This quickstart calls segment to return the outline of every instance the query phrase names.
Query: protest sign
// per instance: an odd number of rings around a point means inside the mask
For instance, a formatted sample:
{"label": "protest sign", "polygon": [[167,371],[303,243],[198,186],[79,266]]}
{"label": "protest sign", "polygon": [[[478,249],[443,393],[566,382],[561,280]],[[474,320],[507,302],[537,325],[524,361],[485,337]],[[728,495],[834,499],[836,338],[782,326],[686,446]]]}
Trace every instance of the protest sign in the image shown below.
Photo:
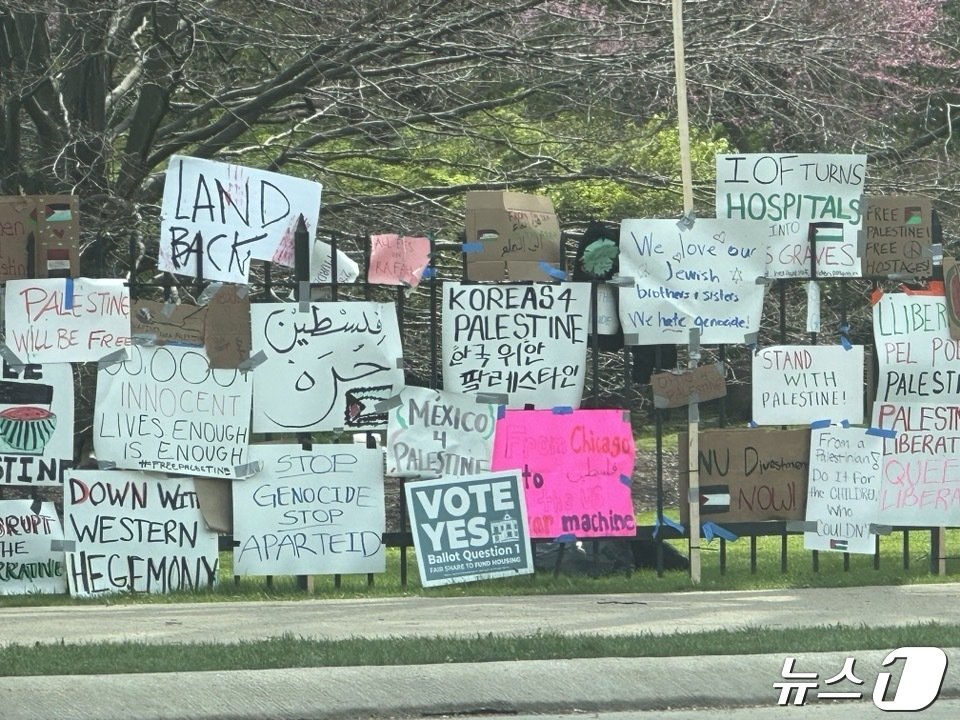
{"label": "protest sign", "polygon": [[960,266],[953,257],[944,256],[942,264],[945,290],[945,298],[950,337],[955,340],[960,340]]}
{"label": "protest sign", "polygon": [[636,535],[631,486],[634,463],[634,442],[628,411],[591,409],[560,412],[545,410],[509,410],[498,420],[491,467],[495,471],[518,469],[523,480],[526,514],[531,537],[555,540],[564,537],[586,538]]}
{"label": "protest sign", "polygon": [[28,365],[13,367],[2,361],[2,378],[0,384],[0,484],[29,485],[63,485],[65,473],[72,467],[74,452],[74,388],[72,367],[68,364]]}
{"label": "protest sign", "polygon": [[752,367],[752,405],[754,422],[760,425],[808,424],[826,419],[860,424],[863,419],[864,346],[823,345],[819,346],[774,346],[760,349],[754,353]]}
{"label": "protest sign", "polygon": [[[698,450],[699,464],[699,509],[703,519],[719,523],[776,520],[802,520],[804,515],[810,444],[810,428],[784,430],[761,428],[740,428],[736,429],[711,429],[700,432]],[[680,494],[682,500],[689,496],[689,434],[681,432],[678,438]],[[681,522],[689,524],[689,502],[680,502]]]}
{"label": "protest sign", "polygon": [[224,284],[215,291],[208,301],[204,327],[204,345],[211,367],[222,369],[236,368],[249,359],[251,344],[251,328],[249,295],[246,287],[233,284]]}
{"label": "protest sign", "polygon": [[33,501],[29,499],[0,501],[0,595],[12,595],[42,593],[67,593],[67,582],[64,570],[63,530],[53,502],[40,503],[38,512],[34,510]]}
{"label": "protest sign", "polygon": [[465,280],[522,281],[543,281],[553,277],[553,272],[560,272],[561,254],[561,234],[558,220],[551,200],[547,196],[503,191],[471,191],[466,194],[465,207]]}
{"label": "protest sign", "polygon": [[386,402],[390,407],[387,425],[387,474],[391,476],[423,475],[459,476],[480,474],[489,471],[498,409],[498,405],[481,402],[474,396],[407,386],[398,396]]}
{"label": "protest sign", "polygon": [[872,196],[866,199],[862,269],[862,276],[867,277],[886,277],[891,275],[919,278],[931,277],[932,271],[932,255],[931,251],[933,210],[929,199],[917,196],[896,196]]}
{"label": "protest sign", "polygon": [[715,363],[677,372],[664,372],[652,374],[650,380],[655,408],[676,408],[720,398],[726,396],[725,370],[722,363]]}
{"label": "protest sign", "polygon": [[144,299],[137,299],[132,302],[131,329],[133,341],[139,344],[154,345],[174,344],[202,347],[204,343],[206,311],[208,307],[182,303],[178,304]]}
{"label": "protest sign", "polygon": [[161,209],[158,269],[197,278],[200,265],[203,278],[236,283],[246,283],[251,259],[268,260],[292,267],[294,235],[300,216],[304,217],[307,229],[312,232],[319,217],[322,185],[313,181],[263,170],[186,156],[173,155],[167,167]]}
{"label": "protest sign", "polygon": [[130,303],[129,290],[123,280],[105,279],[67,278],[61,279],[12,280],[6,283],[4,299],[6,342],[9,349],[24,363],[60,363],[98,361],[131,345]]}
{"label": "protest sign", "polygon": [[805,517],[807,524],[814,523],[817,529],[804,531],[804,549],[873,554],[876,549],[876,535],[870,532],[870,525],[878,522],[883,438],[856,427],[829,426],[814,428],[811,433],[810,454],[810,470]]}
{"label": "protest sign", "polygon": [[386,427],[386,413],[375,409],[379,403],[396,395],[403,384],[402,350],[395,307],[392,303],[349,302],[258,303],[251,306],[253,355],[261,361],[254,370],[253,432],[290,432],[346,429],[382,429]]}
{"label": "protest sign", "polygon": [[888,432],[884,442],[880,512],[881,522],[892,525],[949,526],[960,524],[960,342],[950,339],[945,297],[885,293],[873,307],[874,338],[878,360],[877,394],[873,411],[873,425]]}
{"label": "protest sign", "polygon": [[817,277],[858,277],[862,271],[858,252],[858,231],[862,229],[862,201],[867,159],[865,155],[806,154],[716,154],[716,214],[718,218],[762,220],[767,226],[767,275],[774,278],[810,277],[812,252],[808,238],[811,223],[828,223],[816,237],[815,259]]}
{"label": "protest sign", "polygon": [[158,471],[207,477],[242,478],[253,473],[248,466],[249,423],[252,393],[250,376],[234,369],[212,369],[203,350],[172,346],[156,347],[132,346],[130,359],[122,363],[102,364],[98,369],[93,433],[94,449],[98,460],[111,462],[121,468]]}
{"label": "protest sign", "polygon": [[312,445],[309,450],[300,445],[253,445],[250,452],[254,460],[262,464],[262,469],[253,479],[233,484],[234,572],[243,575],[298,575],[383,572],[385,568],[385,550],[381,540],[385,529],[385,509],[382,456],[379,450],[345,445]]}
{"label": "protest sign", "polygon": [[523,574],[532,574],[534,570],[528,527],[524,511],[524,490],[519,472],[513,471],[466,477],[425,480],[405,483],[405,492],[422,586],[429,587]]}
{"label": "protest sign", "polygon": [[680,228],[675,220],[649,220],[627,219],[621,223],[620,274],[628,284],[620,286],[619,311],[626,345],[641,345],[688,342],[691,329],[699,329],[701,343],[743,343],[746,335],[759,331],[765,285],[756,282],[764,273],[764,239],[757,236],[766,227],[761,223],[738,220],[699,219],[691,226]]}
{"label": "protest sign", "polygon": [[442,340],[444,389],[457,392],[478,393],[488,401],[521,408],[528,404],[538,408],[561,406],[578,407],[582,396],[589,325],[590,287],[588,283],[471,285],[448,281],[443,287]]}
{"label": "protest sign", "polygon": [[64,490],[64,543],[73,549],[66,552],[66,573],[71,595],[85,597],[122,592],[166,593],[210,588],[217,584],[219,565],[217,534],[205,527],[191,478],[170,478],[151,473],[88,470],[70,472]]}
{"label": "protest sign", "polygon": [[379,234],[370,236],[370,256],[368,272],[368,282],[372,284],[397,285],[417,287],[430,261],[430,240],[426,237],[400,236],[396,234]]}
{"label": "protest sign", "polygon": [[[322,284],[331,283],[333,279],[333,255],[331,245],[316,239],[311,248],[310,263],[310,282]],[[338,283],[353,283],[359,278],[359,266],[345,253],[338,249],[336,253],[336,279]]]}
{"label": "protest sign", "polygon": [[44,196],[14,196],[0,197],[0,282],[14,279],[37,278],[75,277],[79,275],[79,222],[78,197],[71,195],[48,195]]}

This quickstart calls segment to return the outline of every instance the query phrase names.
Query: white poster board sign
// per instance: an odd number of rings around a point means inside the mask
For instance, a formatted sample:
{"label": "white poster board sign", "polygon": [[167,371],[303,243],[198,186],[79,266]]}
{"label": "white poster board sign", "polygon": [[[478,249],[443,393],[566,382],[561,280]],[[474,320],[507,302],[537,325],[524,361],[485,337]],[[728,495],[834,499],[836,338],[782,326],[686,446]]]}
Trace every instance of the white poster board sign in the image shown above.
{"label": "white poster board sign", "polygon": [[467,285],[448,281],[443,287],[442,338],[444,388],[449,391],[478,395],[485,401],[521,408],[527,404],[546,409],[558,406],[579,407],[583,389],[590,320],[590,287],[589,283]]}
{"label": "white poster board sign", "polygon": [[4,310],[6,345],[24,363],[44,364],[98,361],[131,346],[131,334],[129,288],[119,279],[57,278],[49,279],[7,280],[4,294]]}
{"label": "white poster board sign", "polygon": [[298,575],[383,572],[385,568],[385,549],[381,541],[385,528],[385,509],[382,456],[380,450],[363,448],[351,444],[314,445],[307,451],[300,445],[253,445],[252,456],[264,466],[254,478],[233,484],[234,572],[243,575]]}
{"label": "white poster board sign", "polygon": [[258,303],[251,306],[253,356],[263,360],[254,369],[253,432],[285,432],[382,429],[386,427],[386,412],[377,410],[375,406],[399,393],[404,381],[401,343],[394,304],[352,301],[303,303]]}
{"label": "white poster board sign", "polygon": [[63,530],[53,502],[41,502],[38,512],[34,512],[32,499],[0,501],[0,595],[14,595],[38,593],[67,593],[67,582],[64,570]]}
{"label": "white poster board sign", "polygon": [[294,255],[294,234],[301,214],[312,237],[319,216],[322,186],[318,182],[253,168],[174,154],[167,167],[161,209],[158,269],[192,277],[198,276],[198,261],[205,279],[246,284],[251,259],[267,260],[292,267]]}
{"label": "white poster board sign", "polygon": [[240,478],[252,474],[253,470],[248,464],[249,422],[252,399],[252,384],[249,374],[235,369],[211,369],[203,349],[174,346],[138,346],[131,347],[131,358],[123,363],[102,364],[98,371],[93,433],[97,460],[116,463],[116,467],[205,477]]}
{"label": "white poster board sign", "polygon": [[867,155],[845,154],[717,154],[716,159],[716,214],[718,218],[762,220],[768,228],[768,277],[811,277],[811,251],[808,235],[810,223],[828,223],[837,227],[826,227],[816,235],[816,273],[818,277],[860,277],[861,262],[858,252],[858,233],[862,228],[862,198],[866,173]]}
{"label": "white poster board sign", "polygon": [[876,551],[876,536],[869,527],[878,522],[883,448],[883,438],[861,427],[828,426],[812,428],[806,508],[806,522],[816,524],[816,530],[804,532],[804,549],[870,554]]}
{"label": "white poster board sign", "polygon": [[[317,239],[311,247],[310,264],[310,283],[324,284],[333,282],[333,254],[331,245]],[[337,248],[336,255],[336,282],[341,283],[353,283],[358,279],[360,271],[357,263],[341,250]]]}
{"label": "white poster board sign", "polygon": [[90,471],[70,472],[64,490],[64,533],[66,544],[74,548],[66,553],[67,577],[71,595],[84,597],[129,591],[164,594],[168,592],[208,589],[218,582],[219,561],[217,533],[207,528],[200,510],[192,478],[170,478],[157,474],[122,471]]}
{"label": "white poster board sign", "polygon": [[629,279],[630,285],[620,286],[619,311],[626,345],[643,345],[688,342],[691,330],[699,330],[701,344],[744,343],[746,336],[759,331],[765,284],[756,282],[764,273],[764,225],[755,222],[707,219],[699,219],[690,227],[681,229],[675,220],[654,219],[650,220],[628,219],[621,222],[620,275]]}

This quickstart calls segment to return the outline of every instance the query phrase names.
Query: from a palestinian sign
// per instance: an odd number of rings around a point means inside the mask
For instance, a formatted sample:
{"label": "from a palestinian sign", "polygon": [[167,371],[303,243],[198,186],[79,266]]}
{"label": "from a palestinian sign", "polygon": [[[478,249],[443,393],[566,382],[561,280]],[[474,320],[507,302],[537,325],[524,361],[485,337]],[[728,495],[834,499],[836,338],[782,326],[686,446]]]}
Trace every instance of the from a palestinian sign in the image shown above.
{"label": "from a palestinian sign", "polygon": [[42,502],[36,510],[31,499],[0,501],[0,595],[13,595],[43,593],[67,593],[67,581],[64,569],[63,530],[53,502]]}

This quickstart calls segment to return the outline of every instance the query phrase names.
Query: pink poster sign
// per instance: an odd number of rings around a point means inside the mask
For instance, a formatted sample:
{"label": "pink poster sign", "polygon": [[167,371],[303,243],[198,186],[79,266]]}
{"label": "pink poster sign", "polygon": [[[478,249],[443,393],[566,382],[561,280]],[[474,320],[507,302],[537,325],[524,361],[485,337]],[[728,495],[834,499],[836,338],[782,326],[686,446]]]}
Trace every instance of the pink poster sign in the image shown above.
{"label": "pink poster sign", "polygon": [[634,464],[635,448],[628,412],[623,410],[575,410],[557,408],[552,410],[506,410],[496,425],[491,471],[519,469],[524,480],[527,516],[531,537],[541,539],[573,539],[635,535],[635,521],[631,491],[631,480]]}
{"label": "pink poster sign", "polygon": [[371,235],[371,249],[368,273],[368,282],[374,284],[418,286],[424,271],[429,264],[430,248],[429,238],[423,237],[401,237],[395,234]]}

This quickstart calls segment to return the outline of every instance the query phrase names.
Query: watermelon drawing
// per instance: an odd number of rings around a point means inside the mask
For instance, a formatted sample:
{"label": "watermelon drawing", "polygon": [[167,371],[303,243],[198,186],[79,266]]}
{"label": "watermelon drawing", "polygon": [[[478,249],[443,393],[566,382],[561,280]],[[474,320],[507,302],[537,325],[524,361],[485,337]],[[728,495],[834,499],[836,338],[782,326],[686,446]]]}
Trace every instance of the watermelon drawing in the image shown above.
{"label": "watermelon drawing", "polygon": [[40,454],[52,435],[56,426],[56,416],[48,410],[33,406],[20,406],[6,409],[0,412],[0,437],[12,450],[30,454]]}

